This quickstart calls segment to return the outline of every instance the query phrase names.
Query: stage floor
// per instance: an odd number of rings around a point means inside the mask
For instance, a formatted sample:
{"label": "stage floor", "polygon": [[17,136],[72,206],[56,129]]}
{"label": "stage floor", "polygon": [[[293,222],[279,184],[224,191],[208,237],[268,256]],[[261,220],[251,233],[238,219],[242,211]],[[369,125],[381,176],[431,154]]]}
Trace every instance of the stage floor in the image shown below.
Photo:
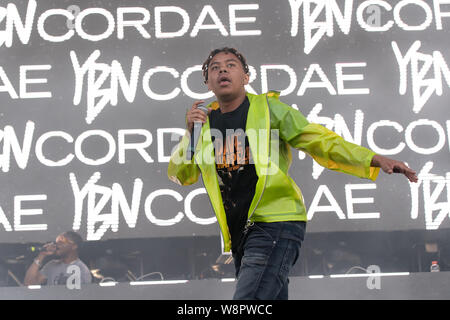
{"label": "stage floor", "polygon": [[[358,300],[399,299],[403,300],[418,299],[450,299],[450,272],[398,273],[374,275],[365,274],[342,276],[324,276],[294,277],[290,278],[290,300],[338,299],[351,300]],[[65,286],[19,287],[0,287],[0,300],[8,300],[49,299],[107,300],[124,299],[140,300],[144,299],[153,300],[231,300],[236,282],[232,279],[206,279],[204,280],[180,280],[136,282],[130,282],[81,285],[80,289],[70,289]]]}

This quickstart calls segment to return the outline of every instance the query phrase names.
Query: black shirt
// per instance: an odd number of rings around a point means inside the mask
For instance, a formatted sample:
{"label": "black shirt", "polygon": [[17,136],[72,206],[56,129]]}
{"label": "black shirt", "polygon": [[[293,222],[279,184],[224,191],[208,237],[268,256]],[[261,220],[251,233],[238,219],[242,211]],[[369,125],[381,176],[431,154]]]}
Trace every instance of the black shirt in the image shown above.
{"label": "black shirt", "polygon": [[243,103],[236,109],[230,112],[225,113],[221,113],[220,109],[214,110],[209,114],[211,133],[214,145],[216,165],[221,193],[226,214],[228,227],[230,231],[232,246],[232,250],[234,253],[240,244],[247,217],[249,208],[253,198],[258,177],[257,177],[254,165],[251,160],[251,155],[248,140],[245,134],[246,123],[249,106],[249,99],[246,97]]}

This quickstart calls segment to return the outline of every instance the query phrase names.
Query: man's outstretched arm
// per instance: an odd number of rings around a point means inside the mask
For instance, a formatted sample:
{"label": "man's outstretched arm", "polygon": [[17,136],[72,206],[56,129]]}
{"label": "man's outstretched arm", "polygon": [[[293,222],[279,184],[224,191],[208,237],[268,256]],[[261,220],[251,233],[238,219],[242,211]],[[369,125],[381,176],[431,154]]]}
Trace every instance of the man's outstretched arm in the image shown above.
{"label": "man's outstretched arm", "polygon": [[307,153],[313,157],[315,161],[326,168],[363,178],[367,178],[375,181],[378,175],[380,169],[389,174],[396,173],[404,174],[411,182],[417,182],[418,178],[415,172],[402,162],[379,155],[372,151],[359,145],[346,141],[334,132],[319,124],[311,123],[298,111],[283,103],[276,99],[270,99],[271,122],[271,127],[279,129],[280,137],[291,146]]}
{"label": "man's outstretched arm", "polygon": [[381,168],[386,174],[399,173],[404,174],[409,180],[411,182],[417,182],[418,178],[415,171],[410,168],[404,163],[400,161],[392,159],[377,154],[372,157],[371,166]]}

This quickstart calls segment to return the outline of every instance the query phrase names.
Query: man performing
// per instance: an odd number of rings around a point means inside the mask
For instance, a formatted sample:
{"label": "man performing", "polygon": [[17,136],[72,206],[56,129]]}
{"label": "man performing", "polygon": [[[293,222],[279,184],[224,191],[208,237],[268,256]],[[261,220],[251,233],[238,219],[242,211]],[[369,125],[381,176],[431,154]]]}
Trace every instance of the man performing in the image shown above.
{"label": "man performing", "polygon": [[[40,285],[45,283],[48,285],[66,285],[68,280],[71,275],[76,274],[80,276],[79,283],[82,284],[91,283],[92,277],[89,269],[79,258],[78,254],[82,241],[81,236],[71,230],[58,235],[55,243],[51,243],[44,246],[44,250],[40,252],[26,272],[24,283],[26,285]],[[51,260],[42,267],[45,258],[55,256],[61,259]],[[75,273],[72,268],[78,268],[79,272]]]}
{"label": "man performing", "polygon": [[[300,189],[287,173],[292,160],[290,147],[306,152],[324,167],[363,178],[375,180],[380,169],[389,174],[396,173],[404,174],[412,183],[417,181],[416,173],[402,162],[377,155],[373,151],[346,141],[335,133],[317,124],[311,123],[298,111],[278,100],[279,93],[274,92],[258,95],[247,93],[245,87],[249,81],[249,70],[245,58],[236,49],[224,47],[212,51],[203,65],[203,76],[208,89],[214,92],[217,101],[208,105],[208,116],[197,107],[205,101],[196,101],[186,115],[187,131],[171,158],[168,169],[168,178],[181,185],[190,185],[196,182],[201,172],[205,187],[218,220],[226,251],[232,251],[236,270],[237,284],[233,299],[288,299],[288,273],[297,260],[305,232],[307,215]],[[203,122],[201,135],[192,160],[187,160],[186,155],[194,122]]]}

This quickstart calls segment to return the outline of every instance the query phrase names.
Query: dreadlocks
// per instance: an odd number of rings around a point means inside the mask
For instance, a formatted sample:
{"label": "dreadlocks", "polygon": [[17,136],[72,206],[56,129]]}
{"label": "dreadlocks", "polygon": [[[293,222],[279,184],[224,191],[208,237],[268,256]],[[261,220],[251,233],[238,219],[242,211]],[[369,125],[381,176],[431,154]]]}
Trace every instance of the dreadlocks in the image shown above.
{"label": "dreadlocks", "polygon": [[244,56],[234,48],[227,47],[223,47],[223,48],[214,49],[209,55],[205,62],[203,63],[202,68],[203,75],[204,79],[205,84],[206,83],[208,79],[208,71],[209,65],[214,56],[221,52],[234,54],[240,61],[243,67],[245,73],[248,74],[249,72],[249,68],[246,62],[246,60]]}

